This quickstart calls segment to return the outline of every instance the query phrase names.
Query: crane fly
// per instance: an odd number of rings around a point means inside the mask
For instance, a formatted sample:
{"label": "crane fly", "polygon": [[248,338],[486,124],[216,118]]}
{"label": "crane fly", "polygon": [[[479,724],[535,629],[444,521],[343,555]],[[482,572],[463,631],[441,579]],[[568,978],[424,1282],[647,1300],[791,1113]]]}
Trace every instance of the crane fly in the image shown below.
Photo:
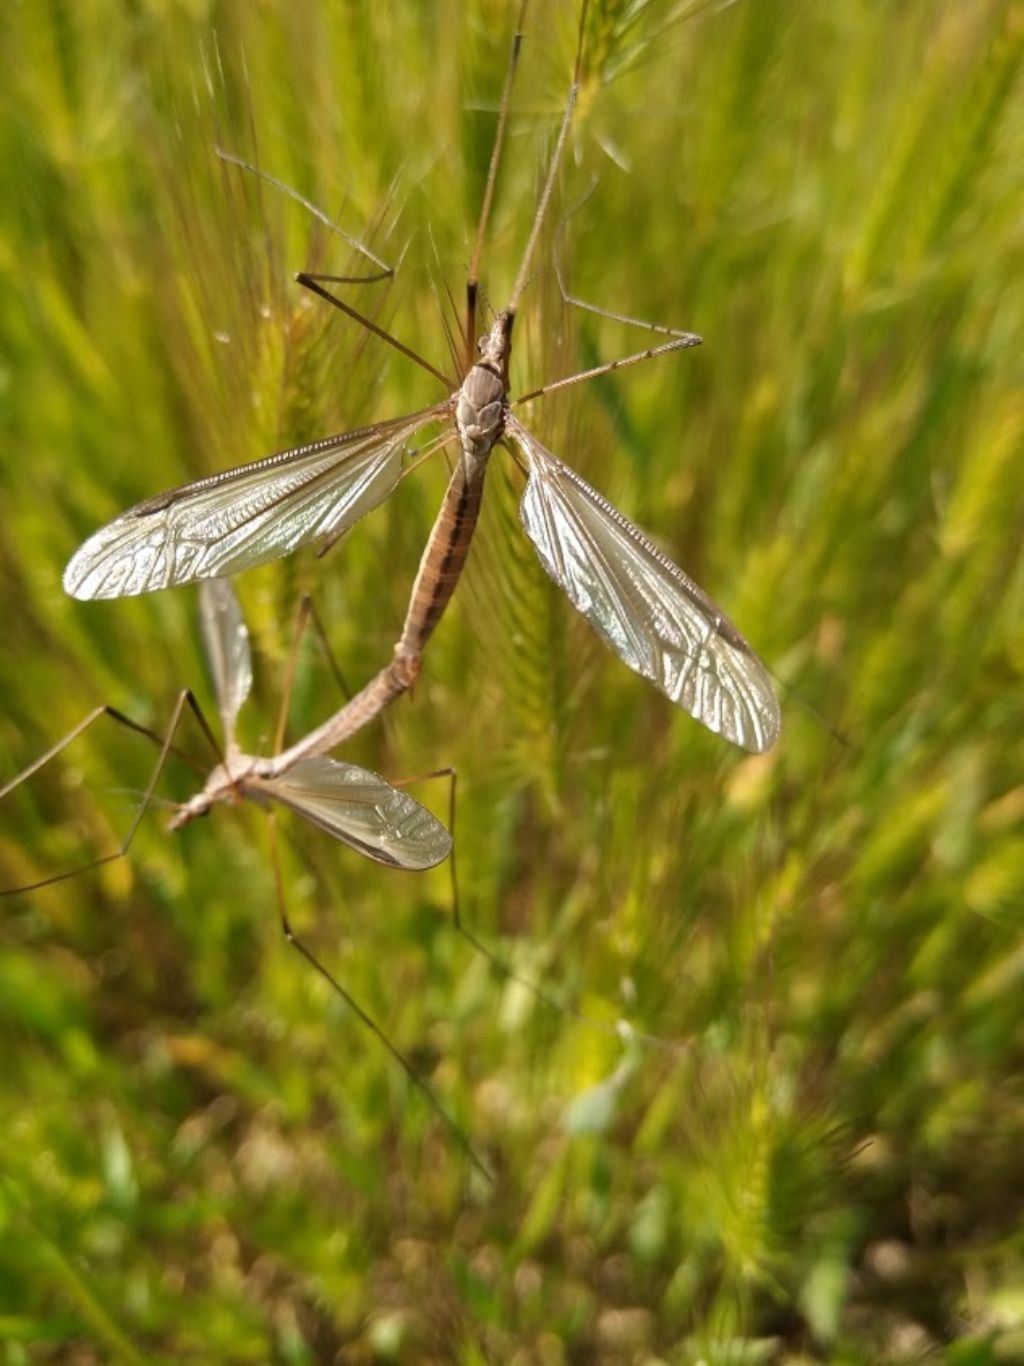
{"label": "crane fly", "polygon": [[275,773],[268,779],[256,771],[263,760],[243,753],[235,737],[238,712],[251,691],[252,669],[249,636],[235,593],[226,579],[204,580],[200,592],[201,623],[225,735],[223,761],[210,773],[202,790],[180,807],[168,825],[176,831],[220,802],[249,798],[262,805],[275,804],[290,809],[331,836],[380,864],[410,870],[425,870],[443,861],[452,849],[448,831],[426,808],[373,772],[326,756],[304,746],[300,755],[286,749],[275,757]]}
{"label": "crane fly", "polygon": [[508,302],[472,355],[478,287],[478,266],[506,127],[525,11],[523,0],[503,90],[497,129],[467,285],[465,378],[459,384],[323,287],[335,277],[300,273],[297,281],[360,322],[427,370],[448,389],[445,399],[419,412],[316,441],[179,488],[140,503],[95,533],[73,556],[64,574],[65,591],[81,600],[127,596],[239,572],[312,543],[329,546],[392,492],[401,477],[407,442],[426,424],[447,421],[451,426],[434,443],[436,450],[458,441],[456,464],[419,567],[402,633],[392,659],[358,696],[316,735],[316,743],[339,743],[408,688],[419,674],[423,652],[457,585],[478,519],[487,465],[495,445],[503,445],[527,470],[520,519],[546,571],[619,658],[710,730],[757,754],[770,748],[780,734],[780,711],[768,671],[743,637],[705,592],[604,498],[536,438],[513,411],[517,405],[590,377],[700,343],[696,335],[654,325],[671,340],[589,371],[549,383],[514,400],[509,397],[509,361],[516,314],[570,129],[581,81],[586,2],[582,8],[573,79],[520,267]]}
{"label": "crane fly", "polygon": [[[164,738],[110,707],[100,706],[19,775],[0,788],[0,800],[49,761],[104,714],[157,743],[161,750],[140,806],[119,849],[79,867],[33,883],[0,891],[2,897],[37,890],[126,855],[152,798],[169,753],[181,755],[172,742],[186,707],[191,709],[220,759],[199,792],[178,807],[167,828],[177,831],[221,802],[237,803],[246,798],[270,809],[271,848],[281,927],[286,939],[332,988],[365,1027],[369,1029],[425,1097],[475,1166],[490,1180],[491,1174],[429,1085],[363,1007],[294,932],[288,915],[278,853],[274,807],[288,809],[365,857],[394,869],[427,870],[448,858],[453,846],[448,830],[419,802],[374,772],[304,748],[301,754],[280,753],[274,778],[261,777],[256,770],[261,761],[242,752],[236,738],[237,717],[251,690],[253,675],[249,635],[235,594],[227,579],[204,580],[200,588],[200,620],[224,734],[224,750],[218,746],[200,706],[189,689],[180,693]],[[286,686],[277,734],[282,735],[290,688]],[[293,664],[305,620],[300,612],[293,657]]]}
{"label": "crane fly", "polygon": [[[246,797],[265,807],[283,806],[375,862],[408,870],[425,870],[442,862],[452,850],[449,832],[425,807],[372,771],[326,757],[323,746],[305,739],[269,759],[245,754],[237,744],[237,717],[251,690],[253,676],[249,635],[235,593],[226,579],[211,579],[200,584],[200,621],[225,737],[222,750],[190,689],[180,692],[165,739],[107,706],[98,707],[28,768],[0,788],[0,800],[49,761],[104,714],[161,744],[160,758],[122,849],[97,861],[103,863],[124,855],[137,829],[169,753],[175,752],[172,741],[186,707],[192,710],[220,760],[208,776],[201,790],[176,809],[168,828],[177,831],[221,802],[236,804]],[[98,865],[94,864],[13,890],[24,893]],[[278,731],[283,731],[285,696]],[[304,624],[301,614],[296,636],[300,635]]]}

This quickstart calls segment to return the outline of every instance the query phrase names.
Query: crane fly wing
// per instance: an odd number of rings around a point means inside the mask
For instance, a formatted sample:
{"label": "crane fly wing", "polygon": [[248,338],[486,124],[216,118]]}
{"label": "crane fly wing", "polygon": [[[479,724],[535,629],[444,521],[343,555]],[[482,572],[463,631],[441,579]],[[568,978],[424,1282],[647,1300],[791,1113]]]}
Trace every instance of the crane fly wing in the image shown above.
{"label": "crane fly wing", "polygon": [[203,637],[214,683],[218,706],[222,720],[226,747],[230,749],[233,743],[238,712],[251,691],[252,681],[252,664],[248,630],[243,619],[238,599],[228,579],[205,580],[200,587],[200,617]]}
{"label": "crane fly wing", "polygon": [[531,435],[514,416],[508,415],[506,431],[524,450],[529,464],[528,482],[520,507],[521,520],[548,573],[621,659],[712,731],[755,753],[767,751],[777,739],[781,724],[779,706],[768,672],[743,638],[702,589],[597,492]]}
{"label": "crane fly wing", "polygon": [[452,842],[447,830],[423,805],[370,771],[320,755],[299,761],[283,775],[260,783],[261,791],[356,850],[379,863],[410,870],[423,870],[441,862],[450,854]]}
{"label": "crane fly wing", "polygon": [[227,576],[279,557],[320,538],[335,538],[388,496],[400,478],[405,441],[421,426],[448,411],[446,402],[405,418],[318,441],[203,479],[140,503],[97,531],[79,548],[64,570],[64,589],[79,600],[131,596],[208,578]]}

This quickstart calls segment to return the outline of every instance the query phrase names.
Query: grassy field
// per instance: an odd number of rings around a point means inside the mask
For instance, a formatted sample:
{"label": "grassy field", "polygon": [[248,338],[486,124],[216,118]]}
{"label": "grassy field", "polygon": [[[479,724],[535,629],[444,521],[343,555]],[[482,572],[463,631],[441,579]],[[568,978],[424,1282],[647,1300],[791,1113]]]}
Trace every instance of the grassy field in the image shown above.
{"label": "grassy field", "polygon": [[[395,777],[456,766],[458,887],[465,923],[547,998],[500,973],[452,930],[449,872],[389,873],[294,822],[283,868],[295,924],[429,1081],[496,1178],[485,1183],[401,1071],[280,937],[263,812],[226,809],[174,836],[165,819],[198,779],[172,762],[127,859],[0,905],[0,1362],[43,1362],[951,1362],[966,1366],[1024,1360],[1024,1028],[1023,349],[1024,13],[1010,0],[671,5],[591,2],[579,113],[517,330],[516,391],[647,345],[645,334],[562,305],[554,276],[555,226],[573,293],[622,313],[701,332],[705,346],[556,395],[527,412],[534,431],[662,543],[720,602],[779,678],[785,730],[771,755],[751,759],[705,732],[606,652],[547,580],[517,523],[518,471],[498,453],[467,579],[431,647],[417,692],[341,755]],[[344,295],[446,370],[447,292],[461,299],[514,17],[512,3],[63,3],[6,5],[0,18],[0,369],[2,617],[0,779],[14,775],[102,701],[159,730],[184,685],[211,704],[192,589],[115,603],[78,604],[61,593],[62,566],[89,531],[141,497],[306,439],[409,411],[440,397],[430,377],[293,284],[297,268],[359,269],[358,258],[297,204],[212,154],[218,143],[293,185],[398,268],[393,280]],[[387,659],[448,469],[433,460],[322,561],[307,552],[238,580],[258,659],[242,741],[270,749],[297,600],[313,590],[346,680],[358,686]],[[0,888],[27,883],[118,848],[150,775],[154,749],[104,719],[0,805]],[[520,258],[573,63],[575,4],[531,7],[482,279],[489,307],[503,303]],[[297,738],[341,700],[321,650],[304,652],[288,729]],[[445,819],[448,792],[437,780],[413,789]],[[206,767],[208,748],[195,725],[180,740]]]}

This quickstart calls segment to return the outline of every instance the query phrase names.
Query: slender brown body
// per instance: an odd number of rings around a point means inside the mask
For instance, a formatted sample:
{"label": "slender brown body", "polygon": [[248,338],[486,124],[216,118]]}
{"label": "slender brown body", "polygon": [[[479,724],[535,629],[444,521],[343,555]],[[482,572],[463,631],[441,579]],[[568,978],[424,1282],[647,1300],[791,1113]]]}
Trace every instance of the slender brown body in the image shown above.
{"label": "slender brown body", "polygon": [[488,460],[503,431],[507,406],[508,362],[513,315],[507,311],[498,315],[490,333],[479,342],[480,357],[451,401],[460,442],[460,455],[420,562],[403,628],[391,661],[333,717],[280,755],[258,762],[253,771],[259,778],[271,778],[285,772],[301,758],[331,751],[377,716],[390,702],[413,686],[418,676],[425,647],[441,619],[454,592],[467,558],[479,515]]}
{"label": "slender brown body", "polygon": [[420,657],[451,599],[465,563],[480,510],[487,457],[467,456],[464,450],[450,481],[437,519],[426,547],[414,585],[401,637],[395,648],[395,659],[414,660]]}

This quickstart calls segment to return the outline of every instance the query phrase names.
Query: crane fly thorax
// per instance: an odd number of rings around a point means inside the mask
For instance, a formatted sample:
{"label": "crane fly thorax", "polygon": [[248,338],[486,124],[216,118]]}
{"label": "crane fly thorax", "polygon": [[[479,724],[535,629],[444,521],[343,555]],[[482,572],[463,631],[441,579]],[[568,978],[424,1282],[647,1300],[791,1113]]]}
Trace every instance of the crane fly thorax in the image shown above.
{"label": "crane fly thorax", "polygon": [[511,324],[508,315],[501,313],[497,318],[489,333],[480,339],[478,346],[480,360],[471,368],[457,396],[455,420],[463,450],[466,454],[478,458],[485,458],[501,436],[504,426],[507,396],[507,379]]}
{"label": "crane fly thorax", "polygon": [[496,373],[487,362],[478,362],[469,372],[459,392],[455,412],[455,420],[462,448],[469,455],[479,458],[486,457],[502,433],[504,425],[506,389],[500,373]]}

